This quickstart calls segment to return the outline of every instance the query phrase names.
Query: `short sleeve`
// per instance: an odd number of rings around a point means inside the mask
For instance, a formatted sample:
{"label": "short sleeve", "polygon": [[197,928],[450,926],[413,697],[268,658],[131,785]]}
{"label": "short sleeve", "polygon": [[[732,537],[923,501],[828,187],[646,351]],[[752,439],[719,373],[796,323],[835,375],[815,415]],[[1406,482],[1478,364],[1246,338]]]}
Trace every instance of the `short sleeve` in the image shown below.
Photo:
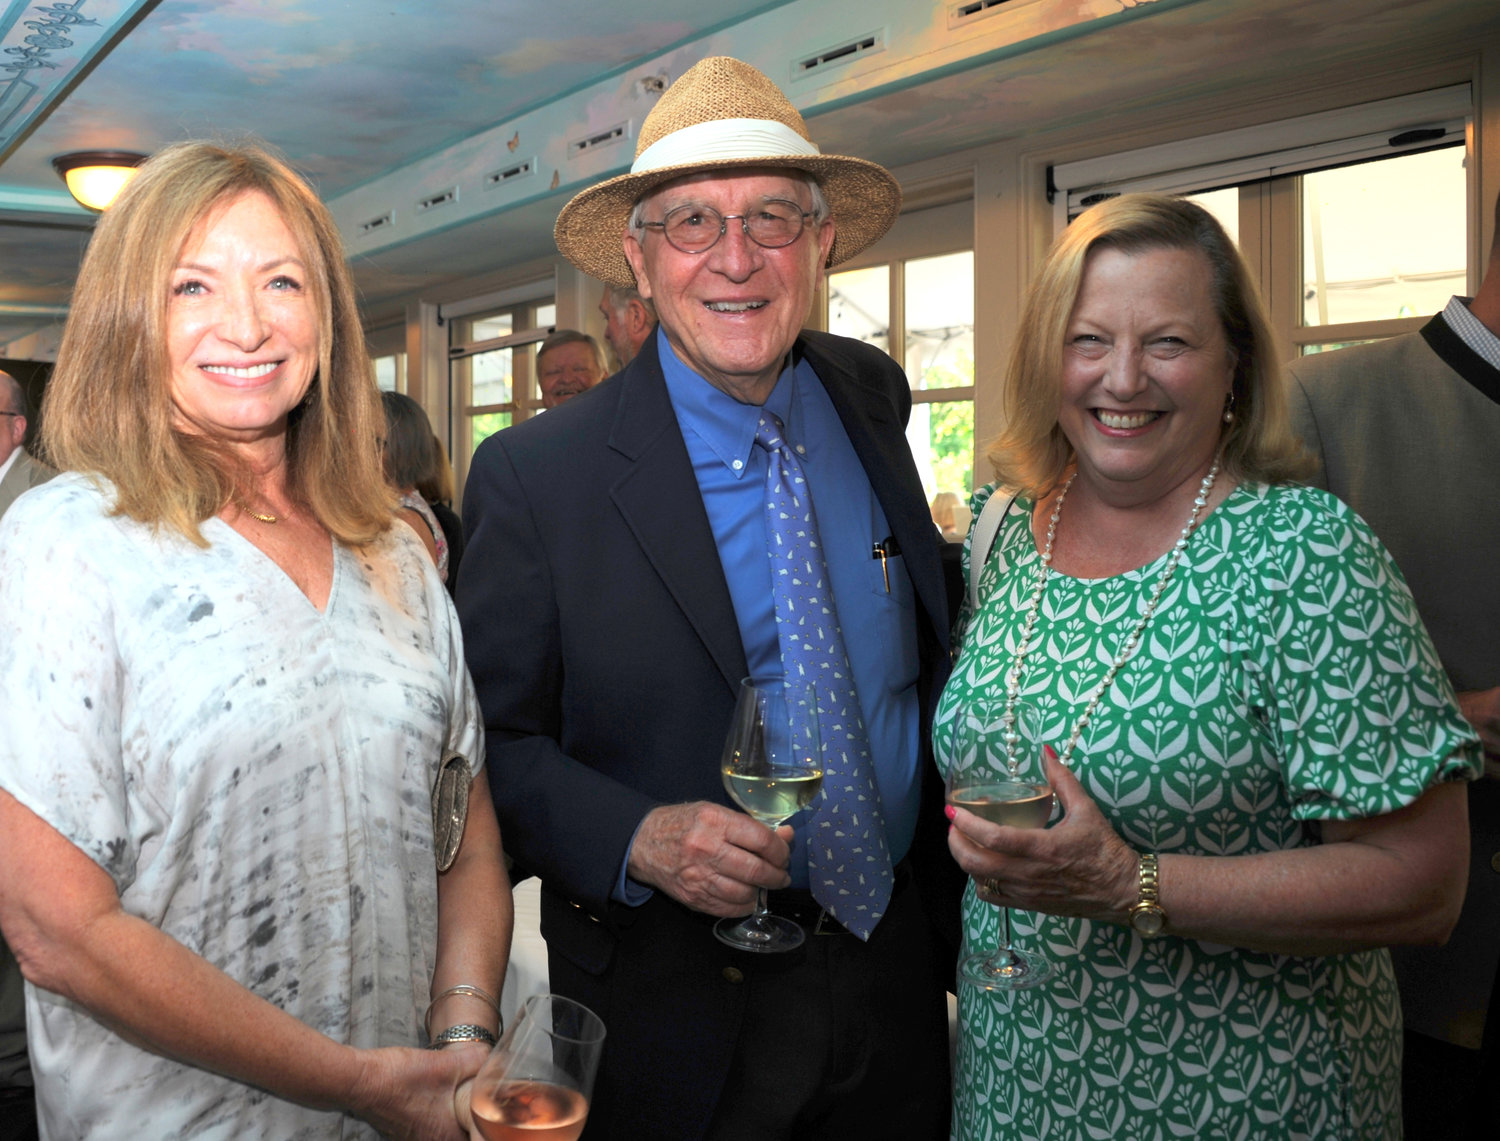
{"label": "short sleeve", "polygon": [[122,673],[115,635],[116,618],[109,579],[110,521],[103,516],[98,495],[65,476],[17,502],[0,523],[0,614],[5,615],[6,633],[0,640],[0,708],[5,711],[0,738],[0,786],[99,864],[122,891],[135,877],[140,841],[132,832],[121,741]]}
{"label": "short sleeve", "polygon": [[440,601],[446,612],[449,633],[447,666],[452,686],[453,702],[449,720],[447,750],[460,752],[467,760],[471,777],[477,777],[484,767],[485,755],[485,736],[475,688],[466,664],[460,627],[451,598],[443,591]]}
{"label": "short sleeve", "polygon": [[1268,523],[1257,559],[1259,644],[1253,656],[1264,687],[1262,697],[1283,766],[1283,776],[1297,819],[1359,819],[1388,813],[1413,803],[1434,783],[1478,777],[1482,760],[1478,739],[1458,710],[1453,691],[1398,568],[1373,532],[1354,512],[1326,492],[1301,488],[1272,490]]}

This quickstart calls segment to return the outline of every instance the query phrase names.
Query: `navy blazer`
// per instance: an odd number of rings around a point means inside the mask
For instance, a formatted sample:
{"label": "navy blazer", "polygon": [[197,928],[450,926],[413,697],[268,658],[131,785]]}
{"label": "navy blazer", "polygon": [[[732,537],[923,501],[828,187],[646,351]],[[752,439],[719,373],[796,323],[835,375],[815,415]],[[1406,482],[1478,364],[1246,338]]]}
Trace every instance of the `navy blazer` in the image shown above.
{"label": "navy blazer", "polygon": [[[491,437],[476,451],[464,498],[466,549],[457,594],[468,660],[486,720],[489,776],[508,854],[542,881],[542,929],[548,943],[554,989],[608,1008],[611,1083],[656,1105],[637,1122],[619,1124],[617,1136],[695,1137],[711,1110],[730,1060],[744,988],[725,985],[723,965],[733,954],[714,941],[708,920],[659,892],[644,907],[628,908],[610,900],[636,827],[658,805],[705,800],[729,805],[718,763],[740,679],[748,672],[729,590],[652,337],[627,369],[554,410]],[[856,341],[808,331],[797,342],[828,392],[890,524],[917,595],[924,743],[934,701],[948,670],[948,613],[939,541],[904,434],[912,400],[905,376],[888,355]],[[935,924],[956,947],[960,874],[948,855],[939,781],[924,744],[924,803],[911,858]],[[648,1025],[653,1052],[625,1048]]]}

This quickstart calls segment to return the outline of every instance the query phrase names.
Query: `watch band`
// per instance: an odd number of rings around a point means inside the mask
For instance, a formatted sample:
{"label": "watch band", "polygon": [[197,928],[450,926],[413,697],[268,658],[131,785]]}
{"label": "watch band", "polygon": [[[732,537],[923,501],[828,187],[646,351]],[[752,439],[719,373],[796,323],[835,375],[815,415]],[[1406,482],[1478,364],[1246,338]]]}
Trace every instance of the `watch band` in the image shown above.
{"label": "watch band", "polygon": [[1138,873],[1138,900],[1129,912],[1130,926],[1145,938],[1153,938],[1163,933],[1167,922],[1167,916],[1159,901],[1159,856],[1155,853],[1144,853],[1139,856]]}
{"label": "watch band", "polygon": [[431,1039],[428,1049],[440,1049],[449,1044],[460,1042],[481,1042],[489,1046],[494,1046],[497,1040],[495,1034],[485,1027],[477,1024],[459,1024],[450,1027]]}

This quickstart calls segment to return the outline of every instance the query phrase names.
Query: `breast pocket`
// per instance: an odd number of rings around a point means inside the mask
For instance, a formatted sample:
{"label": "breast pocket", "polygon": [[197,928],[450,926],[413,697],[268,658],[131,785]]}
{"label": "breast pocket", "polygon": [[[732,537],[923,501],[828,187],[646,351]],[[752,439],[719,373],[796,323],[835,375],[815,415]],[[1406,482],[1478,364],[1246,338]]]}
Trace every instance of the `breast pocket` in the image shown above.
{"label": "breast pocket", "polygon": [[916,602],[914,591],[903,555],[887,555],[884,568],[880,559],[873,559],[867,572],[870,592],[874,595],[874,606],[881,643],[886,655],[888,684],[892,693],[901,693],[917,683],[919,669]]}

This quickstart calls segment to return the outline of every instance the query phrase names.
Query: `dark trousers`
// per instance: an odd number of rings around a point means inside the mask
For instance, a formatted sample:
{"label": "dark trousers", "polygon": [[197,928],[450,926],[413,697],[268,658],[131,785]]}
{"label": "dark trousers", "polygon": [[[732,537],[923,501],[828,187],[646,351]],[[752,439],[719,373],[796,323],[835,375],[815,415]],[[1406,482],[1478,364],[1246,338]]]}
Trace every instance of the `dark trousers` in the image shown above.
{"label": "dark trousers", "polygon": [[[866,944],[847,932],[808,935],[803,947],[788,953],[759,955],[728,949],[714,938],[711,919],[658,898],[645,905],[617,940],[571,907],[543,895],[542,932],[548,939],[552,990],[583,1002],[603,1017],[608,1036],[583,1141],[821,1141],[947,1141],[951,1091],[945,981],[951,973],[951,956],[931,925],[911,875],[898,874],[898,885],[887,913]],[[788,915],[796,901],[772,892],[772,910]],[[585,969],[592,954],[601,969]],[[816,916],[797,914],[806,927]]]}
{"label": "dark trousers", "polygon": [[1484,1074],[1484,1052],[1465,1048],[1422,1034],[1407,1030],[1403,1043],[1402,1094],[1405,1141],[1494,1141],[1500,1134],[1497,1127],[1500,1092],[1494,1072]]}
{"label": "dark trousers", "polygon": [[819,910],[789,893],[772,893],[772,911],[796,917],[809,932],[798,962],[781,971],[760,971],[746,977],[750,992],[733,1062],[706,1141],[947,1141],[952,1106],[947,1011],[937,979],[944,965],[916,890],[905,880],[867,944],[848,933],[814,934]]}
{"label": "dark trousers", "polygon": [[4,1087],[0,1089],[0,1141],[37,1141],[38,1131],[34,1092],[30,1088]]}

